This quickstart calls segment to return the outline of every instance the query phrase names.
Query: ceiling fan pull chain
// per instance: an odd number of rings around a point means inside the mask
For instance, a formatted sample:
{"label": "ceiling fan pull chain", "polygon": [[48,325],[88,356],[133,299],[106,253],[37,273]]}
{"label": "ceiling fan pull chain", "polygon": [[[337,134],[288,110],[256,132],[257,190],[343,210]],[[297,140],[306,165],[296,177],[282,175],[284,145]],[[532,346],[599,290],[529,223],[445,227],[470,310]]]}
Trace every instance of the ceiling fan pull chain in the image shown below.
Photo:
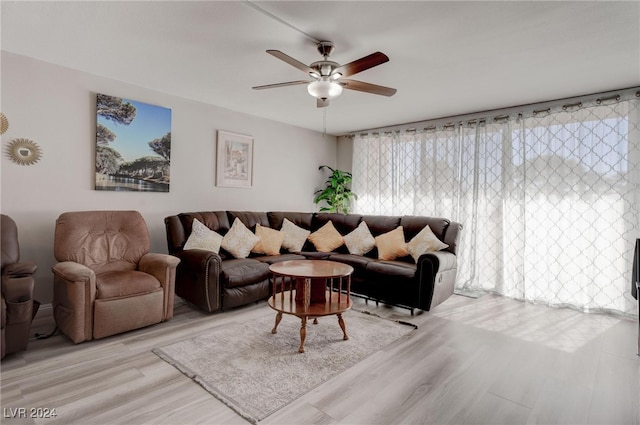
{"label": "ceiling fan pull chain", "polygon": [[323,137],[326,137],[326,124],[327,108],[324,108],[323,111]]}

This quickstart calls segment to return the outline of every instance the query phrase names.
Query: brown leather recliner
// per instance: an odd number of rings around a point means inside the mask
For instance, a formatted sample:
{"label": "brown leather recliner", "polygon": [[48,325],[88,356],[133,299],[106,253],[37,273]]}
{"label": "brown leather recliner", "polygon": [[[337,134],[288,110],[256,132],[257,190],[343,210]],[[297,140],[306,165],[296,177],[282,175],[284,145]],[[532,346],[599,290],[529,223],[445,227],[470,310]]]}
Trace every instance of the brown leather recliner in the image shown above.
{"label": "brown leather recliner", "polygon": [[52,267],[54,278],[54,297],[53,301],[54,317],[58,328],[75,343],[93,339],[97,339],[169,320],[173,317],[175,276],[179,258],[164,254],[149,253],[150,243],[147,225],[138,211],[82,211],[62,213],[56,221],[54,241],[54,255],[58,263]]}
{"label": "brown leather recliner", "polygon": [[38,303],[33,298],[35,284],[33,275],[38,267],[32,262],[20,262],[20,252],[17,226],[13,219],[6,215],[1,215],[1,291],[2,297],[1,304],[1,357],[27,348],[32,320],[37,310]]}

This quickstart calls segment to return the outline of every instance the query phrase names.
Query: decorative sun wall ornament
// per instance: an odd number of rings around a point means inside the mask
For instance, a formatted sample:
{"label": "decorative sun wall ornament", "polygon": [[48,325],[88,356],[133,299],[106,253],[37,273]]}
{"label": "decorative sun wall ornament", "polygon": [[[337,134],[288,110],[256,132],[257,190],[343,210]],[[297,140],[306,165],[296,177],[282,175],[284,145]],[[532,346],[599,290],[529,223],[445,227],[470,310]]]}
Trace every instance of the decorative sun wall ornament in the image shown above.
{"label": "decorative sun wall ornament", "polygon": [[0,113],[0,135],[4,134],[8,129],[9,126],[9,122],[5,115],[2,113]]}
{"label": "decorative sun wall ornament", "polygon": [[8,145],[6,152],[8,157],[15,163],[21,165],[31,165],[36,163],[42,156],[42,152],[39,146],[31,140],[23,138],[13,139]]}

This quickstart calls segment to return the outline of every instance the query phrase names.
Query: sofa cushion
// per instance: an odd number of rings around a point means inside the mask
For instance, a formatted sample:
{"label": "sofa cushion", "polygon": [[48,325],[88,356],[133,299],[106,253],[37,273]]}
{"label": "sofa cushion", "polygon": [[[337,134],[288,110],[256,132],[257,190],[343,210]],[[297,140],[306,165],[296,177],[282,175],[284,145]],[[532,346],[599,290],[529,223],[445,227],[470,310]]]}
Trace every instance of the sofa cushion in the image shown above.
{"label": "sofa cushion", "polygon": [[342,235],[348,234],[358,226],[361,220],[361,216],[356,214],[325,213],[315,213],[312,220],[311,230],[314,231],[319,229],[331,221],[336,230]]}
{"label": "sofa cushion", "polygon": [[442,218],[419,216],[403,216],[400,223],[403,227],[405,234],[406,240],[410,240],[413,238],[428,225],[437,238],[443,242],[446,229],[449,227],[450,221],[446,219]]}
{"label": "sofa cushion", "polygon": [[403,261],[382,261],[372,261],[367,264],[367,272],[374,273],[380,276],[385,276],[397,278],[410,279],[415,277],[417,267],[415,263],[411,263]]}
{"label": "sofa cushion", "polygon": [[425,253],[439,251],[448,247],[448,245],[442,242],[437,238],[428,225],[414,237],[411,240],[407,245],[407,249],[416,262],[418,261],[419,257]]}
{"label": "sofa cushion", "polygon": [[407,245],[404,238],[404,234],[402,226],[398,226],[393,230],[378,236],[375,239],[378,252],[378,258],[382,260],[392,260],[398,257],[402,257],[408,255]]}
{"label": "sofa cushion", "polygon": [[397,216],[384,216],[366,215],[362,217],[362,221],[366,222],[368,227],[370,231],[374,237],[382,234],[386,233],[395,229],[401,225],[401,217]]}
{"label": "sofa cushion", "polygon": [[203,224],[195,217],[192,224],[192,231],[183,248],[184,250],[199,249],[210,251],[217,253],[219,252],[223,237]]}
{"label": "sofa cushion", "polygon": [[254,231],[257,224],[259,224],[265,227],[270,227],[269,221],[266,212],[240,211],[227,211],[230,223],[234,222],[236,218],[240,220],[249,230]]}
{"label": "sofa cushion", "polygon": [[310,234],[308,238],[319,252],[331,252],[344,244],[344,240],[342,236],[335,228],[332,222],[329,221],[315,232]]}
{"label": "sofa cushion", "polygon": [[310,233],[310,231],[302,228],[296,225],[290,221],[288,219],[284,218],[281,230],[284,234],[284,238],[281,246],[291,252],[300,252]]}
{"label": "sofa cushion", "polygon": [[178,215],[179,218],[187,235],[192,232],[193,221],[197,218],[199,221],[210,229],[222,235],[223,235],[230,229],[230,225],[226,211],[216,211],[212,212],[202,212],[182,213]]}
{"label": "sofa cushion", "polygon": [[314,214],[310,212],[268,212],[267,215],[269,222],[269,227],[276,229],[281,229],[285,218],[294,224],[304,229],[311,229],[312,219]]}
{"label": "sofa cushion", "polygon": [[221,277],[223,286],[228,287],[237,287],[249,285],[268,279],[270,275],[269,264],[250,258],[237,258],[223,261],[221,264]]}
{"label": "sofa cushion", "polygon": [[328,259],[332,261],[336,261],[342,263],[347,264],[351,266],[355,269],[365,269],[369,263],[377,260],[359,255],[347,254],[341,254],[339,253],[330,255]]}
{"label": "sofa cushion", "polygon": [[317,260],[325,260],[329,258],[329,256],[335,254],[331,252],[304,251],[300,253],[305,256],[306,259]]}
{"label": "sofa cushion", "polygon": [[363,255],[373,249],[375,245],[375,240],[368,228],[367,224],[363,220],[355,230],[344,236],[344,242],[347,247],[350,254],[359,255]]}
{"label": "sofa cushion", "polygon": [[255,230],[255,235],[260,239],[252,249],[252,252],[257,254],[278,255],[280,252],[281,246],[285,235],[280,231],[262,226],[257,222]]}
{"label": "sofa cushion", "polygon": [[245,258],[250,254],[251,250],[259,240],[257,236],[252,233],[237,217],[233,223],[233,224],[223,239],[220,246],[236,258]]}
{"label": "sofa cushion", "polygon": [[269,256],[270,255],[250,257],[256,260],[266,263],[270,265],[276,263],[284,261],[297,260],[303,260],[307,258],[301,254],[291,253],[285,253],[277,255]]}

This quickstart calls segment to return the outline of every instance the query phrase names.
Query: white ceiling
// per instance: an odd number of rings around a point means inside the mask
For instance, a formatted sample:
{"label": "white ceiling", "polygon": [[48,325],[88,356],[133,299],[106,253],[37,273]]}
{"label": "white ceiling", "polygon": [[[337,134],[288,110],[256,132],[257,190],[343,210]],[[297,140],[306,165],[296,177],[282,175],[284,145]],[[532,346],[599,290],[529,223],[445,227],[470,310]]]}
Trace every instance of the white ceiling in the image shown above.
{"label": "white ceiling", "polygon": [[378,50],[388,55],[391,61],[358,74],[353,79],[396,88],[398,92],[392,98],[347,90],[326,109],[326,133],[337,135],[360,130],[514,106],[629,87],[640,85],[640,2],[536,2],[326,1],[297,1],[255,2],[258,6],[297,28],[293,29],[243,2],[197,1],[78,1],[15,2],[1,1],[2,35],[0,47],[4,50],[163,92],[314,130],[324,131],[324,109],[318,109],[303,85],[257,91],[250,87],[307,78],[301,71],[265,53],[266,49],[277,49],[307,64],[321,59],[313,42],[301,32],[337,45],[331,59],[343,65]]}

